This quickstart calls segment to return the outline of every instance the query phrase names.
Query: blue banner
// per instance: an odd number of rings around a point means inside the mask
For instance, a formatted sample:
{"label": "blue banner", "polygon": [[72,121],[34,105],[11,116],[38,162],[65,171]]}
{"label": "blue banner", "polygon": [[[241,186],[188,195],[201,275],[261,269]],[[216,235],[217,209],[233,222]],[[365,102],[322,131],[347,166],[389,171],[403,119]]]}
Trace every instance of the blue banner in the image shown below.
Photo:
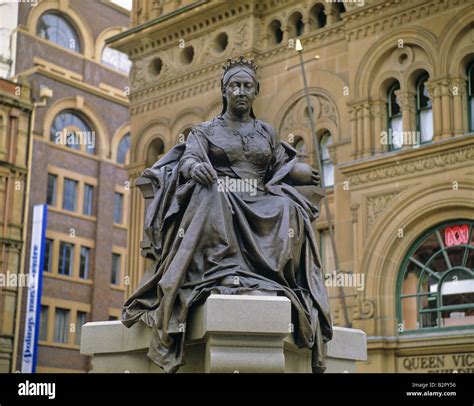
{"label": "blue banner", "polygon": [[34,373],[36,370],[36,365],[39,331],[41,307],[42,278],[46,235],[47,213],[47,205],[35,205],[33,208],[32,231],[30,250],[30,256],[28,280],[28,291],[26,309],[21,373]]}

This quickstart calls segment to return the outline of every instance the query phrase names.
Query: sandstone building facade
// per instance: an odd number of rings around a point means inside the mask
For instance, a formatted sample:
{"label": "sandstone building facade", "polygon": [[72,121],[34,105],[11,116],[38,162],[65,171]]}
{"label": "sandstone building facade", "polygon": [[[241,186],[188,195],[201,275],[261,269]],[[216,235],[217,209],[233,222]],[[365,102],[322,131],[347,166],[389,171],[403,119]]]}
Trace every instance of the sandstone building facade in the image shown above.
{"label": "sandstone building facade", "polygon": [[[323,209],[316,225],[324,264],[329,276],[332,312],[335,324],[363,329],[368,334],[369,360],[359,365],[359,370],[373,372],[474,371],[474,176],[474,10],[469,0],[402,0],[328,1],[315,0],[157,1],[133,0],[132,27],[110,40],[115,48],[127,53],[134,64],[130,73],[131,149],[128,173],[131,178],[129,248],[127,271],[131,281],[127,294],[135,288],[147,264],[138,254],[143,230],[143,200],[134,182],[142,170],[177,143],[184,141],[191,127],[220,113],[221,105],[220,80],[225,59],[241,55],[255,59],[259,67],[260,93],[254,108],[257,117],[271,124],[282,138],[300,150],[301,158],[313,163],[314,147],[321,150],[341,267],[336,275],[328,242],[328,221]],[[312,140],[297,53],[294,48],[295,38],[301,39],[318,137]]]}
{"label": "sandstone building facade", "polygon": [[30,124],[33,108],[30,97],[30,87],[26,84],[15,83],[4,79],[0,79],[0,228],[0,369],[1,373],[10,372],[12,368],[12,356],[15,346],[14,337],[18,329],[16,313],[16,304],[21,296],[20,291],[26,286],[27,280],[22,273],[26,253],[25,244],[26,227],[24,226],[27,215],[26,206],[28,202],[28,179],[27,174],[31,165],[31,141]]}

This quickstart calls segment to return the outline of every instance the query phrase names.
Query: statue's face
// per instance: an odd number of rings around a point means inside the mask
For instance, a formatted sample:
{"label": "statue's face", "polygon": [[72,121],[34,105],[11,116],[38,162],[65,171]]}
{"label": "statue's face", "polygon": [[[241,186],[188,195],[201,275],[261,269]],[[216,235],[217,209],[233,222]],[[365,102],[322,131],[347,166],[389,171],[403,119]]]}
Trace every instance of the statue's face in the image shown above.
{"label": "statue's face", "polygon": [[250,112],[254,101],[257,95],[257,91],[256,84],[251,75],[243,71],[242,71],[232,76],[225,88],[224,94],[227,100],[227,106],[236,114],[241,115]]}

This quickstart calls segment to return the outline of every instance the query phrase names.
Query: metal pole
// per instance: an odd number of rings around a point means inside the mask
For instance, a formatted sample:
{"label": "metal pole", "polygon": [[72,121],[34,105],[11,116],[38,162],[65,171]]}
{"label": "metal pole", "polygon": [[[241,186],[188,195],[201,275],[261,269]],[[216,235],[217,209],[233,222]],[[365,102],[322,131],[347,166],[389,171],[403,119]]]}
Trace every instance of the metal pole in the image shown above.
{"label": "metal pole", "polygon": [[[323,194],[323,198],[326,214],[332,250],[336,269],[336,273],[340,273],[340,268],[339,259],[337,253],[336,245],[329,206],[326,191],[323,168],[321,164],[318,141],[315,128],[312,109],[305,71],[302,53],[303,48],[299,39],[296,39],[296,50],[298,51],[304,86],[305,93],[307,104],[308,114],[313,141],[313,147],[317,168],[320,174],[321,182],[321,187]],[[339,298],[341,299],[345,321],[345,325],[351,327],[351,324],[348,315],[343,287],[339,285]]]}

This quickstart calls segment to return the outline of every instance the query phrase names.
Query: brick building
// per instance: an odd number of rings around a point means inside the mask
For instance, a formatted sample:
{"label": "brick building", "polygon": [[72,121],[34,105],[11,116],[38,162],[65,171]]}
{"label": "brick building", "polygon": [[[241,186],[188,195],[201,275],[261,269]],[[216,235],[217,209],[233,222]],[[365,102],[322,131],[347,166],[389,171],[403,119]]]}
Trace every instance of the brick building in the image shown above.
{"label": "brick building", "polygon": [[[88,321],[114,319],[118,317],[124,294],[124,269],[126,258],[128,210],[127,205],[127,174],[125,170],[129,154],[128,72],[130,65],[127,56],[106,46],[105,39],[123,31],[129,26],[129,11],[108,1],[94,0],[48,0],[34,5],[24,2],[18,4],[18,23],[14,37],[17,53],[14,59],[13,78],[31,82],[33,98],[38,99],[40,94],[49,94],[50,98],[45,105],[36,107],[32,130],[34,134],[31,187],[29,193],[29,207],[30,213],[34,204],[48,204],[48,217],[42,293],[37,372],[79,372],[89,370],[89,360],[79,354],[81,325]],[[15,337],[18,341],[14,369],[20,369],[24,317],[22,313],[20,334]],[[31,233],[31,221],[27,228]]]}

